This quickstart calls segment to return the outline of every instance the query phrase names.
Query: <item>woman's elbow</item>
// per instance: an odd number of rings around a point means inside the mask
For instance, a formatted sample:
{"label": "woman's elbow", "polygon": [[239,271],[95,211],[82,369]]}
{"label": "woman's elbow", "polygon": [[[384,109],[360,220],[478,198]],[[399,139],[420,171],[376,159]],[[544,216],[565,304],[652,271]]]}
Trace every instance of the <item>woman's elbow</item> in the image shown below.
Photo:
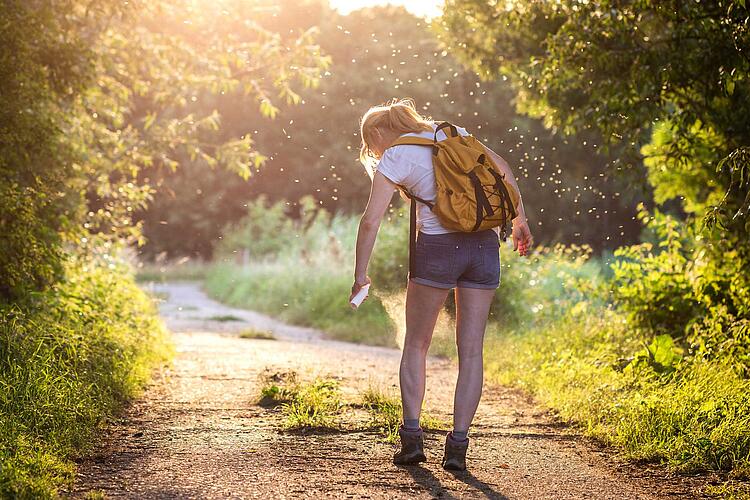
{"label": "woman's elbow", "polygon": [[373,217],[369,217],[365,215],[361,218],[359,226],[362,231],[377,231],[380,224],[380,220]]}

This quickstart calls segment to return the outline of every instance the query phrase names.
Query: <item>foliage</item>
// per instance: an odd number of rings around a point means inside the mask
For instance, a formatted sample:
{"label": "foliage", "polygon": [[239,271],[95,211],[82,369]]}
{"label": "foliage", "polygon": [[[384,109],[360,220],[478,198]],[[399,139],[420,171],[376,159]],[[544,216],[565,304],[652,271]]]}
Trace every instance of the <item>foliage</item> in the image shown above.
{"label": "foliage", "polygon": [[300,218],[294,219],[290,216],[288,204],[280,203],[270,203],[265,196],[261,196],[247,204],[247,213],[240,221],[225,228],[221,241],[218,246],[218,255],[225,257],[246,253],[248,257],[256,259],[280,254],[293,246],[294,240],[300,238],[300,232],[304,233],[306,228],[316,221],[317,216],[327,217],[327,212],[317,210],[311,196],[299,201]]}
{"label": "foliage", "polygon": [[136,280],[141,283],[152,282],[181,281],[201,281],[205,279],[210,264],[185,258],[173,262],[158,261],[151,263],[138,262],[135,264]]}
{"label": "foliage", "polygon": [[246,177],[266,159],[255,148],[248,128],[227,136],[214,105],[195,107],[194,102],[214,99],[228,92],[240,92],[244,99],[235,101],[235,106],[257,106],[266,117],[278,114],[277,100],[292,103],[300,101],[295,88],[312,85],[327,62],[313,42],[314,30],[283,37],[252,20],[266,3],[226,0],[208,10],[182,0],[138,3],[108,1],[93,3],[76,0],[62,6],[55,2],[10,2],[1,13],[2,112],[0,178],[2,243],[0,297],[6,301],[24,298],[29,291],[42,289],[60,278],[62,260],[70,247],[87,250],[91,235],[134,242],[141,240],[137,225],[132,225],[132,214],[147,204],[152,190],[138,172],[144,167],[174,168],[187,157],[207,168],[223,167]]}
{"label": "foliage", "polygon": [[228,229],[221,248],[222,258],[209,269],[205,285],[209,295],[225,303],[273,314],[290,323],[319,328],[339,338],[383,345],[393,345],[392,326],[380,302],[374,298],[369,299],[355,314],[346,303],[354,277],[350,268],[353,261],[354,240],[358,221],[352,216],[332,215],[325,210],[316,208],[310,199],[300,200],[298,206],[306,207],[299,218],[293,220],[283,215],[290,204],[279,202],[269,205],[262,199],[248,205],[249,216]]}
{"label": "foliage", "polygon": [[653,216],[640,205],[639,219],[654,232],[655,244],[649,241],[636,245],[617,249],[614,254],[619,259],[612,264],[614,275],[609,288],[609,294],[616,305],[627,315],[630,325],[645,337],[667,333],[684,340],[692,324],[703,310],[694,295],[693,289],[695,268],[692,258],[694,237],[690,239],[679,231],[683,227],[679,221],[655,209]]}
{"label": "foliage", "polygon": [[[260,310],[297,324],[317,327],[338,338],[378,345],[393,345],[402,320],[395,309],[402,310],[408,270],[408,218],[400,211],[392,210],[382,222],[368,271],[373,283],[371,297],[354,313],[346,304],[353,278],[354,247],[358,221],[354,216],[332,215],[306,198],[297,203],[303,215],[291,220],[285,213],[293,204],[288,202],[269,204],[262,198],[248,206],[248,215],[236,224],[228,227],[220,245],[222,260],[207,271],[206,289],[211,296],[235,306]],[[605,286],[601,264],[590,258],[591,249],[583,245],[540,247],[529,257],[521,257],[505,245],[501,245],[500,258],[502,266],[501,287],[492,304],[490,318],[509,326],[524,327],[556,317],[572,306],[587,307],[584,298],[597,303],[593,293]],[[446,353],[454,344],[451,331],[450,346],[436,345],[434,352]],[[455,314],[455,302],[450,294],[446,306],[450,314]]]}
{"label": "foliage", "polygon": [[676,200],[686,216],[674,218],[653,210],[653,218],[640,206],[640,219],[647,224],[645,236],[652,240],[617,250],[610,296],[644,338],[669,335],[698,356],[713,359],[724,357],[747,370],[747,322],[750,318],[750,225],[748,217],[750,194],[748,146],[750,142],[750,61],[746,53],[750,40],[750,19],[745,2],[577,2],[517,2],[504,6],[483,0],[447,1],[441,34],[462,60],[490,79],[499,75],[511,80],[517,93],[517,109],[533,116],[543,117],[547,126],[568,134],[590,129],[612,150],[631,160],[642,153],[657,203]]}
{"label": "foliage", "polygon": [[335,418],[341,409],[340,392],[338,384],[335,380],[321,379],[316,379],[312,383],[301,386],[290,402],[282,403],[282,410],[286,417],[286,428],[291,429],[328,427],[333,427],[335,423]]}
{"label": "foliage", "polygon": [[491,306],[490,317],[504,324],[508,327],[522,328],[547,321],[551,318],[555,318],[573,306],[583,307],[585,299],[591,299],[590,293],[604,284],[599,263],[590,259],[592,250],[587,246],[557,244],[551,247],[539,246],[527,257],[522,257],[506,245],[502,243],[500,248],[501,274],[501,284]]}
{"label": "foliage", "polygon": [[[437,119],[448,119],[458,122],[501,154],[512,166],[522,190],[537,242],[589,243],[596,251],[635,241],[638,229],[634,216],[634,200],[648,196],[637,186],[646,182],[641,172],[637,179],[620,180],[607,174],[608,156],[599,153],[598,142],[584,134],[570,140],[549,134],[539,121],[517,114],[512,107],[513,92],[509,82],[483,82],[472,72],[461,67],[451,50],[443,50],[428,24],[399,7],[382,7],[358,10],[343,16],[316,0],[279,12],[279,20],[293,26],[319,25],[319,44],[332,61],[316,89],[300,90],[300,105],[288,109],[280,105],[285,119],[272,123],[255,112],[238,112],[231,93],[219,103],[223,127],[230,131],[244,130],[248,122],[254,123],[258,133],[254,135],[255,145],[270,156],[248,183],[222,169],[210,170],[186,160],[180,170],[149,173],[155,183],[162,182],[157,199],[142,216],[147,244],[143,249],[146,260],[166,251],[172,260],[183,256],[210,258],[224,226],[243,218],[247,201],[264,195],[271,201],[290,201],[289,214],[296,216],[295,201],[310,194],[318,205],[333,213],[362,213],[370,187],[370,180],[356,158],[359,147],[359,120],[368,107],[396,96],[413,96],[422,112]],[[402,211],[403,207],[396,197],[392,209]],[[206,106],[211,103],[199,100],[194,106]],[[295,15],[303,7],[305,15]]]}
{"label": "foliage", "polygon": [[340,389],[337,380],[325,378],[317,378],[307,384],[299,381],[296,371],[282,374],[277,373],[261,376],[265,379],[261,388],[261,394],[260,405],[279,405],[285,417],[284,428],[293,430],[307,428],[333,428],[342,407]]}
{"label": "foliage", "polygon": [[409,212],[408,206],[401,210],[390,209],[390,212],[381,223],[373,252],[368,268],[368,273],[375,281],[376,287],[386,293],[403,290],[408,279],[409,243]]}
{"label": "foliage", "polygon": [[18,498],[54,497],[57,488],[72,481],[74,469],[72,459],[90,448],[92,434],[121,407],[123,401],[135,395],[148,379],[152,369],[166,361],[171,352],[163,326],[157,319],[155,305],[135,284],[124,267],[81,260],[66,263],[67,280],[36,296],[33,305],[22,307],[15,305],[0,308],[0,416],[0,496]]}

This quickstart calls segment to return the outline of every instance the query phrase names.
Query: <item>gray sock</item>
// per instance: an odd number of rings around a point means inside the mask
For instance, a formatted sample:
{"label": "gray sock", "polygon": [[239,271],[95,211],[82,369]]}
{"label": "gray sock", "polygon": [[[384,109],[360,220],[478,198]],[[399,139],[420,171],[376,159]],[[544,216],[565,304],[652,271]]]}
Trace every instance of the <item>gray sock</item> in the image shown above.
{"label": "gray sock", "polygon": [[464,431],[459,431],[453,430],[451,433],[452,437],[457,441],[464,441],[468,439],[468,430]]}
{"label": "gray sock", "polygon": [[412,431],[416,431],[420,429],[419,420],[420,419],[404,419],[403,424],[405,429],[408,430]]}

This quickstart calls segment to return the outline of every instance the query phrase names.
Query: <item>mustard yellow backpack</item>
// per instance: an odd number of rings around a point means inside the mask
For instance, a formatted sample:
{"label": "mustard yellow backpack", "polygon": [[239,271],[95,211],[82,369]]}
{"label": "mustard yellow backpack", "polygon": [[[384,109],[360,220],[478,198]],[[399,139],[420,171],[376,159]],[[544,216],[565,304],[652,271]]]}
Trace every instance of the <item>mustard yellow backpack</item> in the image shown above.
{"label": "mustard yellow backpack", "polygon": [[[436,199],[432,202],[413,196],[404,186],[398,186],[411,201],[410,242],[410,270],[413,270],[414,244],[416,240],[416,202],[420,202],[428,206],[445,228],[456,231],[471,232],[500,227],[500,238],[505,241],[508,234],[507,227],[511,220],[517,216],[515,208],[518,202],[518,193],[506,182],[504,174],[500,173],[480,141],[471,135],[462,136],[454,125],[443,121],[436,129],[432,140],[413,136],[403,136],[396,140],[390,147],[398,145],[415,145],[431,147],[436,186]],[[449,129],[444,140],[437,140],[437,133],[444,129]]]}

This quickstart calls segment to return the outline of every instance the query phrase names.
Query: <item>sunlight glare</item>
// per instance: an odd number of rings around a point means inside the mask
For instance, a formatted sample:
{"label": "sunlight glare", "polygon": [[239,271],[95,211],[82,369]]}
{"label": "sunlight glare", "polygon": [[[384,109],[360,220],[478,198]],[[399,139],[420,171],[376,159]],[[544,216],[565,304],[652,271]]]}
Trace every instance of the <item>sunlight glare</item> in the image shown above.
{"label": "sunlight glare", "polygon": [[360,8],[382,5],[394,5],[403,6],[410,12],[415,15],[428,18],[440,16],[442,12],[443,0],[421,0],[417,1],[399,0],[331,0],[329,5],[345,15]]}

